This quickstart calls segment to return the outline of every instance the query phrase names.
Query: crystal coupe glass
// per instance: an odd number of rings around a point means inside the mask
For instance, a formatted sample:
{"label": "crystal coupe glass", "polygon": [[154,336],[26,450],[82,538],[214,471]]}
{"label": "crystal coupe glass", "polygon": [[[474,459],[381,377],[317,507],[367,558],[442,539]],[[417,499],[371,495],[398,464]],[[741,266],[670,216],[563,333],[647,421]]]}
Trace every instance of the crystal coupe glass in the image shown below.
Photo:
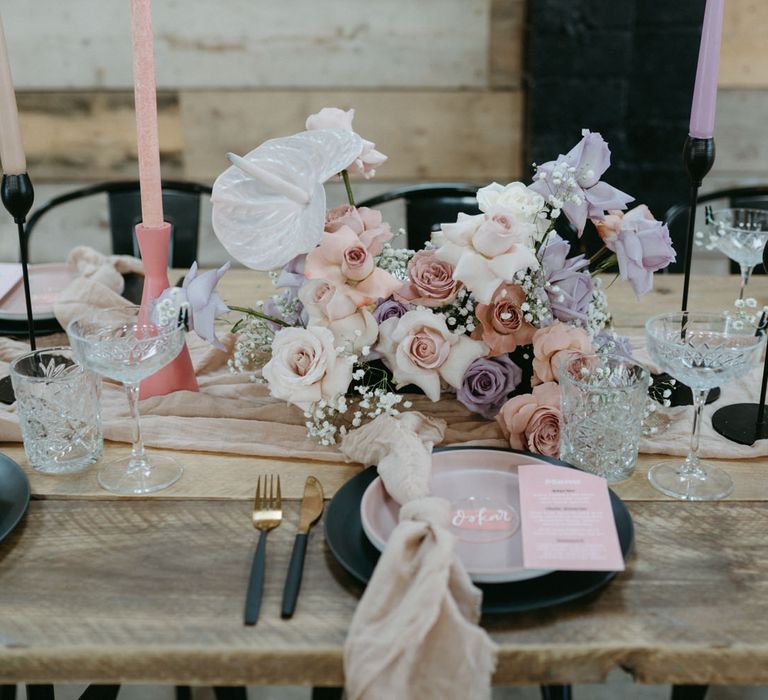
{"label": "crystal coupe glass", "polygon": [[147,457],[141,436],[138,402],[140,381],[154,373],[172,361],[181,352],[185,338],[185,326],[181,321],[159,326],[147,319],[140,306],[127,306],[90,312],[70,322],[67,332],[74,351],[81,364],[95,373],[124,384],[134,425],[131,456],[107,463],[98,473],[98,480],[102,487],[116,494],[133,495],[149,493],[168,487],[180,478],[183,470],[177,462],[168,456],[157,454]]}
{"label": "crystal coupe glass", "polygon": [[655,465],[649,470],[648,479],[656,489],[667,495],[686,500],[714,500],[726,497],[733,488],[732,480],[726,472],[710,464],[702,464],[698,455],[702,414],[709,389],[741,377],[755,365],[765,341],[764,333],[756,333],[756,327],[740,318],[721,313],[673,312],[655,316],[646,321],[646,336],[650,357],[661,369],[690,387],[693,393],[694,418],[689,454],[682,463],[672,459]]}
{"label": "crystal coupe glass", "polygon": [[762,262],[763,251],[768,241],[768,211],[759,209],[739,208],[726,208],[712,212],[710,224],[713,232],[714,243],[723,253],[740,266],[741,278],[739,299],[743,299],[746,287],[755,266]]}

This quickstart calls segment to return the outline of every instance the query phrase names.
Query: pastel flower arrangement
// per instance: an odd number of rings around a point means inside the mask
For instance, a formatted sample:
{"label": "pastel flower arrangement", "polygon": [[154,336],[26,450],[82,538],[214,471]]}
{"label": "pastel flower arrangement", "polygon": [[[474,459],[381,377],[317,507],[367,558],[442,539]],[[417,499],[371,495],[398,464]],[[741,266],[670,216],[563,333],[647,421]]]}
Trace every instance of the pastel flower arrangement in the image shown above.
{"label": "pastel flower arrangement", "polygon": [[[581,140],[570,152],[535,168],[533,183],[492,184],[477,191],[478,213],[445,223],[423,250],[395,249],[390,243],[393,233],[378,211],[355,206],[347,171],[353,168],[368,178],[387,158],[364,139],[361,153],[342,173],[350,202],[328,210],[319,244],[271,274],[277,293],[254,308],[232,307],[244,313],[233,329],[239,334],[230,366],[266,384],[272,396],[293,404],[302,411],[309,434],[328,446],[350,431],[381,414],[396,414],[412,406],[407,394],[421,393],[432,402],[451,397],[487,420],[496,420],[512,447],[557,456],[560,430],[559,365],[569,353],[621,348],[624,342],[609,331],[610,317],[599,274],[615,265],[639,296],[651,290],[653,274],[676,259],[667,228],[642,205],[624,213],[631,197],[601,180],[610,163],[610,149],[599,134],[583,130]],[[555,223],[564,215],[579,238],[591,219],[604,245],[591,259],[573,253],[571,243],[555,231]],[[353,112],[327,108],[307,119],[306,129],[352,129]]]}

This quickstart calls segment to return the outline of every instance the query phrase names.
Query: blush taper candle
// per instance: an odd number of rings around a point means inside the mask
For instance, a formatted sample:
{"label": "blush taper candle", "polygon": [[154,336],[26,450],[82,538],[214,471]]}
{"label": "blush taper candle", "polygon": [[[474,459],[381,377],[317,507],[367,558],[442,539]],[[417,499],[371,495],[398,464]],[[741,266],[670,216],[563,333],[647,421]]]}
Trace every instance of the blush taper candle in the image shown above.
{"label": "blush taper candle", "polygon": [[163,223],[162,189],[161,180],[154,56],[151,13],[151,0],[131,0],[132,39],[134,83],[140,189],[143,225],[149,228],[161,227]]}
{"label": "blush taper candle", "polygon": [[705,139],[712,138],[714,133],[717,90],[723,18],[724,0],[707,0],[703,23],[689,128],[689,136]]}
{"label": "blush taper candle", "polygon": [[27,166],[19,126],[17,104],[12,79],[10,66],[2,19],[0,17],[0,159],[2,163],[3,173],[10,175],[19,175],[26,172]]}

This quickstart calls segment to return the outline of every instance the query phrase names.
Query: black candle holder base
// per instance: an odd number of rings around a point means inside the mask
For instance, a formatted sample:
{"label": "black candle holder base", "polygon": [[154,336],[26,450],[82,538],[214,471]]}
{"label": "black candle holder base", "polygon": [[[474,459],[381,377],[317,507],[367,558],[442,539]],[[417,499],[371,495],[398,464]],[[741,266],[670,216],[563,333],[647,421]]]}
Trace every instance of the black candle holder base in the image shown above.
{"label": "black candle holder base", "polygon": [[755,403],[743,403],[729,405],[719,409],[712,415],[712,426],[721,435],[734,442],[744,445],[752,445],[756,440],[768,438],[768,412],[764,415],[763,420],[758,425],[758,413],[761,405]]}
{"label": "black candle holder base", "polygon": [[[661,394],[660,389],[668,389],[672,392],[668,399],[671,406],[685,406],[692,405],[693,401],[692,389],[678,380],[674,385],[670,385],[671,375],[664,373],[652,374],[652,386],[650,392],[652,397],[656,397]],[[720,398],[721,392],[719,387],[715,387],[708,392],[706,403],[708,405],[716,401]]]}

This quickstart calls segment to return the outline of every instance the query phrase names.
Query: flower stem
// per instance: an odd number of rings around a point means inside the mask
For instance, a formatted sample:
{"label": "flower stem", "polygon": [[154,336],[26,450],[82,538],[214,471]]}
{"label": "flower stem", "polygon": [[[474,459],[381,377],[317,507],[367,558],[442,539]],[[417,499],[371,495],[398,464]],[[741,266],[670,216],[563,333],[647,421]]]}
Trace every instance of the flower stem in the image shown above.
{"label": "flower stem", "polygon": [[275,317],[270,316],[249,307],[244,307],[229,305],[229,310],[239,312],[270,322],[274,323],[283,327],[291,327],[291,324]]}
{"label": "flower stem", "polygon": [[603,272],[616,263],[617,259],[615,254],[612,253],[609,257],[603,260],[595,269],[590,272],[591,276],[593,277]]}
{"label": "flower stem", "polygon": [[599,250],[590,257],[589,260],[590,265],[595,262],[608,251],[607,246],[602,246]]}
{"label": "flower stem", "polygon": [[356,207],[350,182],[349,177],[348,171],[345,169],[341,171],[341,175],[345,186],[347,196],[349,203],[352,207]]}

